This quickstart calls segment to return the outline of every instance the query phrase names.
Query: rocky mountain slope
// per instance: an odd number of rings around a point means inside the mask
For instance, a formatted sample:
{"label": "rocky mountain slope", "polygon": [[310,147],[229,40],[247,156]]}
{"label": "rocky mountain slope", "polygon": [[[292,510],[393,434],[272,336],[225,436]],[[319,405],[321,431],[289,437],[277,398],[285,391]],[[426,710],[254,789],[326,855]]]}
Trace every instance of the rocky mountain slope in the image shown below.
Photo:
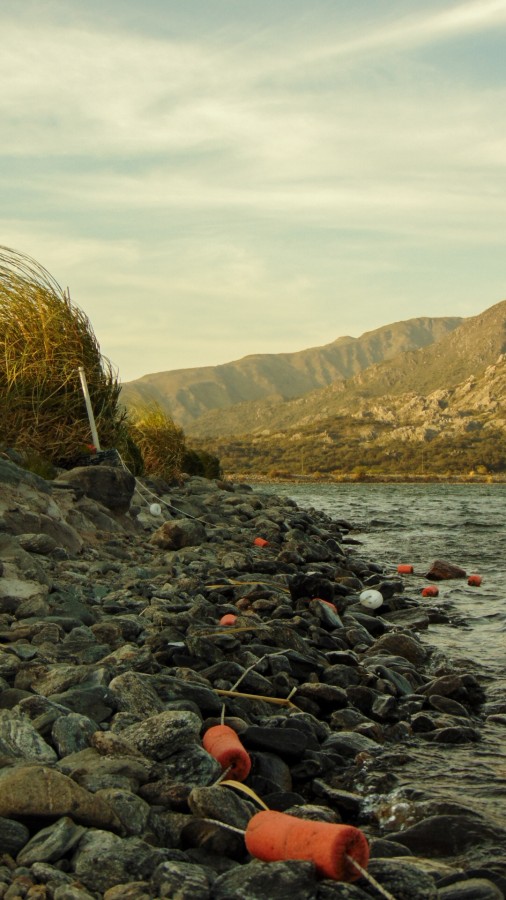
{"label": "rocky mountain slope", "polygon": [[[188,427],[188,433],[201,437],[218,437],[249,432],[255,434],[300,427],[310,422],[322,421],[332,416],[353,415],[358,408],[364,410],[379,399],[390,397],[390,406],[402,406],[410,402],[412,393],[424,397],[435,391],[450,389],[470,378],[478,377],[506,351],[506,301],[502,301],[475,317],[471,317],[430,345],[416,350],[407,350],[384,362],[370,366],[346,381],[337,381],[327,387],[283,403],[271,399],[237,405],[218,414],[210,412]],[[400,399],[401,395],[407,395],[405,400]]]}
{"label": "rocky mountain slope", "polygon": [[352,377],[371,366],[439,341],[459,326],[464,321],[456,317],[429,318],[423,317],[392,324],[366,333],[359,338],[342,337],[326,345],[293,353],[252,355],[220,366],[186,369],[150,374],[122,386],[122,399],[128,407],[155,401],[186,429],[209,411],[227,409],[244,402],[260,402],[268,398],[270,403],[283,401]]}
{"label": "rocky mountain slope", "polygon": [[364,471],[379,475],[467,474],[472,471],[486,473],[503,473],[506,469],[506,355],[502,354],[479,374],[472,374],[454,386],[440,387],[427,393],[412,391],[374,396],[370,393],[340,391],[330,388],[298,399],[283,406],[284,420],[280,421],[279,410],[273,410],[274,427],[268,428],[268,416],[263,414],[263,425],[250,434],[210,438],[205,440],[219,456],[226,471],[245,474],[302,474],[331,473],[336,475]]}

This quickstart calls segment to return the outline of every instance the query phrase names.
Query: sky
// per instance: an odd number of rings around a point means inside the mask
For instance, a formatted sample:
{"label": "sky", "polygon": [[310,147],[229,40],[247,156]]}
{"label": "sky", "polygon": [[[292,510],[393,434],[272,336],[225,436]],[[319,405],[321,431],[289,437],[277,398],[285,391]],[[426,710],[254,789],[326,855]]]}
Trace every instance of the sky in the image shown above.
{"label": "sky", "polygon": [[506,298],[506,0],[133,0],[0,0],[0,244],[28,254],[48,270],[89,318],[103,353],[116,365],[122,383],[153,372],[225,363],[249,354],[293,352],[418,316],[473,316]]}

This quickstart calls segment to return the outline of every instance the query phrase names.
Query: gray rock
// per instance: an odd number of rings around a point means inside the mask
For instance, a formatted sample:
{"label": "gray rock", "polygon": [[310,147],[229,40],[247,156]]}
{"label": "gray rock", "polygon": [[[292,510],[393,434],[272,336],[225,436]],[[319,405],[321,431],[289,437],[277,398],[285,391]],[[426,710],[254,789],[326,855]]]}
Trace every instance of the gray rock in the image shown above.
{"label": "gray rock", "polygon": [[117,513],[124,513],[128,511],[135,488],[135,477],[124,469],[111,466],[101,466],[87,466],[74,468],[57,477],[56,482],[79,488],[90,498],[99,502],[109,509]]}
{"label": "gray rock", "polygon": [[[434,878],[430,875],[421,871],[407,862],[391,861],[382,859],[370,860],[367,869],[368,873],[376,879],[381,886],[398,900],[436,900],[438,894]],[[368,893],[372,891],[370,883],[362,876],[356,884]],[[373,896],[379,896],[375,890]]]}
{"label": "gray rock", "polygon": [[314,701],[323,707],[329,707],[333,709],[346,707],[348,704],[348,700],[346,692],[343,688],[331,684],[317,683],[308,683],[300,684],[296,697],[303,697]]}
{"label": "gray rock", "polygon": [[108,689],[100,685],[79,685],[61,693],[49,694],[49,698],[53,702],[65,707],[72,711],[90,719],[98,724],[109,719],[116,704],[116,698]]}
{"label": "gray rock", "polygon": [[125,835],[141,836],[146,829],[151,809],[150,805],[141,798],[132,792],[110,787],[97,791],[97,796],[105,801],[114,812],[122,824]]}
{"label": "gray rock", "polygon": [[211,896],[211,888],[214,877],[212,871],[202,866],[193,863],[170,860],[159,865],[153,874],[151,881],[152,892],[161,898],[170,898],[180,900],[208,900]]}
{"label": "gray rock", "polygon": [[334,750],[338,753],[346,757],[353,757],[362,752],[373,753],[377,753],[380,749],[380,745],[375,741],[356,732],[348,732],[344,731],[331,734],[322,745],[322,750]]}
{"label": "gray rock", "polygon": [[241,734],[241,740],[246,748],[265,750],[290,758],[299,757],[304,751],[308,744],[308,738],[302,731],[289,727],[281,728],[250,726]]}
{"label": "gray rock", "polygon": [[70,817],[62,817],[53,824],[37,832],[18,854],[16,862],[20,865],[29,866],[36,862],[54,862],[65,856],[77,843],[85,832],[86,828],[75,824]]}
{"label": "gray rock", "polygon": [[239,828],[245,829],[249,821],[257,810],[253,804],[240,797],[232,790],[224,786],[213,786],[209,787],[196,787],[192,789],[188,799],[188,804],[193,814],[200,817],[215,819]]}
{"label": "gray rock", "polygon": [[31,722],[29,718],[16,710],[0,710],[0,753],[14,758],[42,763],[51,763],[57,761],[57,756],[54,750],[44,740]]}
{"label": "gray rock", "polygon": [[152,534],[150,539],[153,544],[162,549],[169,550],[177,550],[184,547],[197,546],[206,541],[206,530],[203,524],[194,520],[186,519],[176,519],[165,523]]}
{"label": "gray rock", "polygon": [[472,742],[477,742],[481,740],[480,732],[476,729],[468,726],[456,725],[438,729],[430,734],[430,740],[435,743],[456,744],[460,744]]}
{"label": "gray rock", "polygon": [[60,885],[55,889],[53,896],[53,900],[95,900],[95,895],[90,893],[83,888],[72,884]]}
{"label": "gray rock", "polygon": [[164,770],[167,776],[191,786],[206,786],[216,781],[222,773],[222,769],[219,763],[206,751],[198,745],[191,745],[186,749],[170,755],[164,762]]}
{"label": "gray rock", "polygon": [[468,879],[459,881],[447,886],[440,887],[438,893],[438,900],[504,900],[504,893],[492,882],[487,879],[475,878]]}
{"label": "gray rock", "polygon": [[15,856],[27,842],[30,837],[30,833],[27,827],[20,822],[0,816],[0,846],[3,852]]}
{"label": "gray rock", "polygon": [[91,890],[103,892],[116,885],[139,879],[148,880],[157,866],[168,858],[169,851],[153,847],[136,837],[120,838],[110,832],[91,829],[82,838],[72,858],[72,869],[77,877]]}
{"label": "gray rock", "polygon": [[51,817],[71,815],[77,822],[92,826],[100,826],[120,831],[121,824],[111,809],[99,798],[94,796],[61,773],[48,767],[33,765],[27,766],[19,766],[12,768],[0,769],[0,816],[21,818],[27,816]]}
{"label": "gray rock", "polygon": [[128,883],[115,885],[104,893],[104,900],[152,900],[152,894],[149,882],[145,881],[129,881]]}
{"label": "gray rock", "polygon": [[324,880],[319,883],[318,892],[318,900],[370,900],[371,894],[366,893],[354,884],[350,884],[346,883]]}
{"label": "gray rock", "polygon": [[88,748],[66,757],[57,764],[60,771],[69,776],[77,783],[87,790],[95,793],[100,790],[109,787],[137,791],[140,785],[147,781],[150,775],[150,763],[134,754],[113,757],[100,755],[95,748]]}
{"label": "gray rock", "polygon": [[97,731],[97,723],[85,716],[75,713],[70,713],[65,716],[61,716],[54,722],[51,733],[52,740],[54,745],[57,749],[60,758],[67,756],[80,751],[90,746],[91,737]]}
{"label": "gray rock", "polygon": [[381,636],[376,640],[372,647],[367,650],[365,657],[374,656],[379,653],[393,653],[417,665],[422,665],[427,657],[427,649],[412,635],[400,633],[389,633]]}
{"label": "gray rock", "polygon": [[109,689],[117,695],[119,708],[130,712],[142,718],[153,716],[163,711],[164,705],[151,683],[151,679],[147,676],[133,672],[127,671],[116,677],[109,683]]}
{"label": "gray rock", "polygon": [[213,886],[213,900],[283,900],[289,897],[293,900],[317,900],[317,884],[313,863],[301,861],[289,861],[266,863],[255,860],[247,865],[239,866],[218,877]]}
{"label": "gray rock", "polygon": [[57,548],[58,544],[54,538],[47,534],[39,533],[32,533],[18,535],[18,541],[21,547],[28,552],[44,555],[48,555]]}
{"label": "gray rock", "polygon": [[479,845],[489,840],[502,842],[506,841],[506,833],[470,815],[437,815],[426,818],[402,832],[389,835],[390,839],[406,846],[416,854],[422,856],[446,857],[459,855],[471,846]]}
{"label": "gray rock", "polygon": [[144,722],[127,727],[122,732],[122,738],[148,757],[158,760],[164,760],[183,749],[195,745],[199,740],[201,721],[195,713],[187,711],[166,711],[157,715],[148,717]]}

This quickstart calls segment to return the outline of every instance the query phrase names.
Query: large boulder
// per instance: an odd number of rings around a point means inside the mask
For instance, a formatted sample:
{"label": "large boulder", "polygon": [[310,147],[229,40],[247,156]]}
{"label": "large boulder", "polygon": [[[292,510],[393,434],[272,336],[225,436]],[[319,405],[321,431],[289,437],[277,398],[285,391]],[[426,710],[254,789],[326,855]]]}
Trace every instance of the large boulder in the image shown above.
{"label": "large boulder", "polygon": [[84,466],[72,469],[59,476],[56,481],[81,489],[87,496],[103,505],[115,513],[124,513],[128,511],[135,489],[135,477],[125,469],[109,466]]}

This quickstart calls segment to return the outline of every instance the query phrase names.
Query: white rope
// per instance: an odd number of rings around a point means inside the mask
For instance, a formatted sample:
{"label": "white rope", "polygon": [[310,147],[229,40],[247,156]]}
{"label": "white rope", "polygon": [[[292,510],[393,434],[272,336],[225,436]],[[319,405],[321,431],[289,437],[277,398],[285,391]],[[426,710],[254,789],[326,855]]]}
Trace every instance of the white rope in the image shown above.
{"label": "white rope", "polygon": [[136,491],[142,501],[149,505],[149,500],[142,494],[141,489],[145,491],[155,500],[159,503],[164,505],[170,510],[174,510],[182,515],[195,521],[199,521],[207,527],[219,527],[213,523],[207,523],[204,519],[196,517],[179,509],[172,503],[167,502],[153,492],[136,477],[127,466],[120,453],[116,449],[116,452],[123,468],[135,478]]}

